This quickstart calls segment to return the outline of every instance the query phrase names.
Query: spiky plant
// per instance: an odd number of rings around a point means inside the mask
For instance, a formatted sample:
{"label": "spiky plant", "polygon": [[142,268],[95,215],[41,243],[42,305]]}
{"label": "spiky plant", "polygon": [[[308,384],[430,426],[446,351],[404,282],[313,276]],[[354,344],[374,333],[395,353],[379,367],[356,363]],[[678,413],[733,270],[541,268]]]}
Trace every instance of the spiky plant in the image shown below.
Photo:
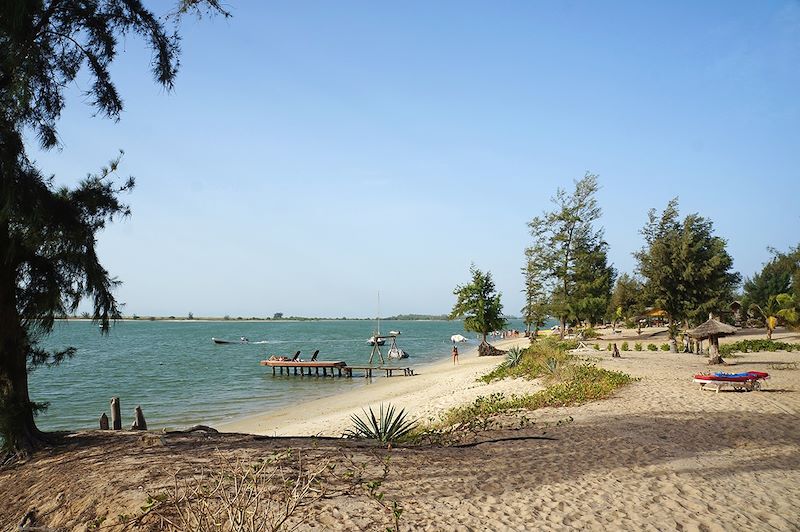
{"label": "spiky plant", "polygon": [[508,368],[512,368],[517,367],[522,360],[523,355],[524,351],[516,346],[511,348],[507,351],[506,358],[504,365]]}
{"label": "spiky plant", "polygon": [[554,358],[547,358],[544,363],[542,368],[544,373],[549,377],[554,377],[558,374],[560,367],[559,361]]}
{"label": "spiky plant", "polygon": [[393,405],[381,403],[377,417],[371,406],[368,412],[364,409],[363,416],[352,415],[353,428],[344,433],[346,437],[373,439],[383,442],[392,443],[402,440],[414,429],[416,422],[407,419],[407,412],[403,409],[397,410]]}

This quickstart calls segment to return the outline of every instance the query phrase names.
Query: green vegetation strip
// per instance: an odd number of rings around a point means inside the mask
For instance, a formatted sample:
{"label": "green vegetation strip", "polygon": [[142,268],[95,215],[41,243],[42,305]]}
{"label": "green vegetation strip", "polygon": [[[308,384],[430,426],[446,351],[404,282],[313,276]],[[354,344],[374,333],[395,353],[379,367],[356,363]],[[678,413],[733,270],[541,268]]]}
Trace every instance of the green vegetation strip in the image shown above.
{"label": "green vegetation strip", "polygon": [[745,353],[750,352],[766,351],[770,352],[779,351],[788,351],[790,352],[795,350],[800,351],[800,344],[796,344],[764,339],[757,339],[753,340],[742,340],[734,343],[724,344],[720,345],[720,354],[724,356],[739,352]]}
{"label": "green vegetation strip", "polygon": [[542,378],[549,384],[547,388],[528,395],[507,397],[501,394],[480,397],[469,405],[451,409],[441,419],[441,426],[450,426],[512,410],[533,410],[545,407],[577,406],[592,401],[607,398],[617,389],[637,379],[622,372],[607,370],[586,362],[576,360],[574,356],[568,353],[564,343],[547,340],[542,340],[525,350],[521,355],[510,355],[507,361],[491,372],[479,379],[487,383],[509,377],[531,379]]}

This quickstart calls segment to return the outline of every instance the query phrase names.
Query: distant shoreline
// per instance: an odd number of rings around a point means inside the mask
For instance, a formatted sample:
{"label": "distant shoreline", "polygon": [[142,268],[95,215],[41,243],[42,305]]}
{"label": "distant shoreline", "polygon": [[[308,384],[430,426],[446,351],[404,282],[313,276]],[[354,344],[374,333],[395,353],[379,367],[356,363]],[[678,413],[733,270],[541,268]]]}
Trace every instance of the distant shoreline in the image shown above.
{"label": "distant shoreline", "polygon": [[[146,316],[132,317],[126,316],[115,321],[118,322],[208,322],[235,322],[239,323],[243,322],[256,323],[287,323],[313,321],[323,322],[350,321],[374,321],[376,318],[325,318],[295,317],[275,319],[271,318],[250,318],[238,317],[234,318],[216,317],[198,317],[194,318],[180,317]],[[412,322],[431,321],[442,322],[449,321],[458,322],[462,319],[450,320],[438,317],[434,318],[405,318],[391,317],[389,318],[382,318],[382,321],[407,321]],[[63,321],[92,322],[92,318],[78,317],[70,317],[68,318],[57,318],[56,321]]]}

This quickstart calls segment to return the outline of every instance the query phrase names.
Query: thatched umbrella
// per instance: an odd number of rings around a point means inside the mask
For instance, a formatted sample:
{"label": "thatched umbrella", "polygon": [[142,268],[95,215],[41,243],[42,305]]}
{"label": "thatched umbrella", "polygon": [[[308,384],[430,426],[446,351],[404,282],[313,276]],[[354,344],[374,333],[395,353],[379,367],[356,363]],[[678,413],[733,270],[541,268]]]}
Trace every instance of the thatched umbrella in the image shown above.
{"label": "thatched umbrella", "polygon": [[708,320],[694,329],[687,331],[688,335],[696,339],[700,340],[708,338],[710,343],[709,354],[709,364],[719,364],[724,362],[719,354],[719,337],[734,334],[737,329],[730,325],[721,322],[710,316]]}

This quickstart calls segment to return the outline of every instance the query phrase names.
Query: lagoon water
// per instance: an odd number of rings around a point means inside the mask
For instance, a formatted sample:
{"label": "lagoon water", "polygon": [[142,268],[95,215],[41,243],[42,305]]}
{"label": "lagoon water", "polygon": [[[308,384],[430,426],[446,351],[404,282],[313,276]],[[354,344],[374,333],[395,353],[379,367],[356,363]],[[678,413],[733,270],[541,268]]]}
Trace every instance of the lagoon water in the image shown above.
{"label": "lagoon water", "polygon": [[[124,427],[130,426],[134,407],[141,405],[150,428],[178,428],[200,423],[210,424],[328,396],[371,384],[364,379],[281,376],[273,377],[270,369],[260,366],[259,361],[271,355],[291,355],[301,349],[303,359],[309,359],[314,350],[320,349],[319,360],[343,360],[352,365],[367,364],[372,347],[365,344],[376,324],[369,321],[301,321],[250,322],[233,320],[216,322],[123,321],[115,325],[108,336],[101,336],[97,326],[85,321],[60,322],[41,345],[51,348],[73,346],[78,349],[76,356],[54,368],[40,367],[30,375],[31,400],[51,402],[50,408],[36,419],[40,427],[49,430],[68,430],[98,427],[98,417],[105,411],[110,417],[109,401],[112,396],[120,396]],[[381,321],[381,331],[401,330],[397,345],[411,354],[403,363],[416,367],[447,359],[450,355],[450,335],[463,334],[472,339],[465,349],[476,346],[475,334],[464,332],[460,321]],[[265,344],[215,345],[211,337],[235,340],[243,336],[252,341],[266,340]],[[519,320],[511,320],[509,328],[523,329]]]}

